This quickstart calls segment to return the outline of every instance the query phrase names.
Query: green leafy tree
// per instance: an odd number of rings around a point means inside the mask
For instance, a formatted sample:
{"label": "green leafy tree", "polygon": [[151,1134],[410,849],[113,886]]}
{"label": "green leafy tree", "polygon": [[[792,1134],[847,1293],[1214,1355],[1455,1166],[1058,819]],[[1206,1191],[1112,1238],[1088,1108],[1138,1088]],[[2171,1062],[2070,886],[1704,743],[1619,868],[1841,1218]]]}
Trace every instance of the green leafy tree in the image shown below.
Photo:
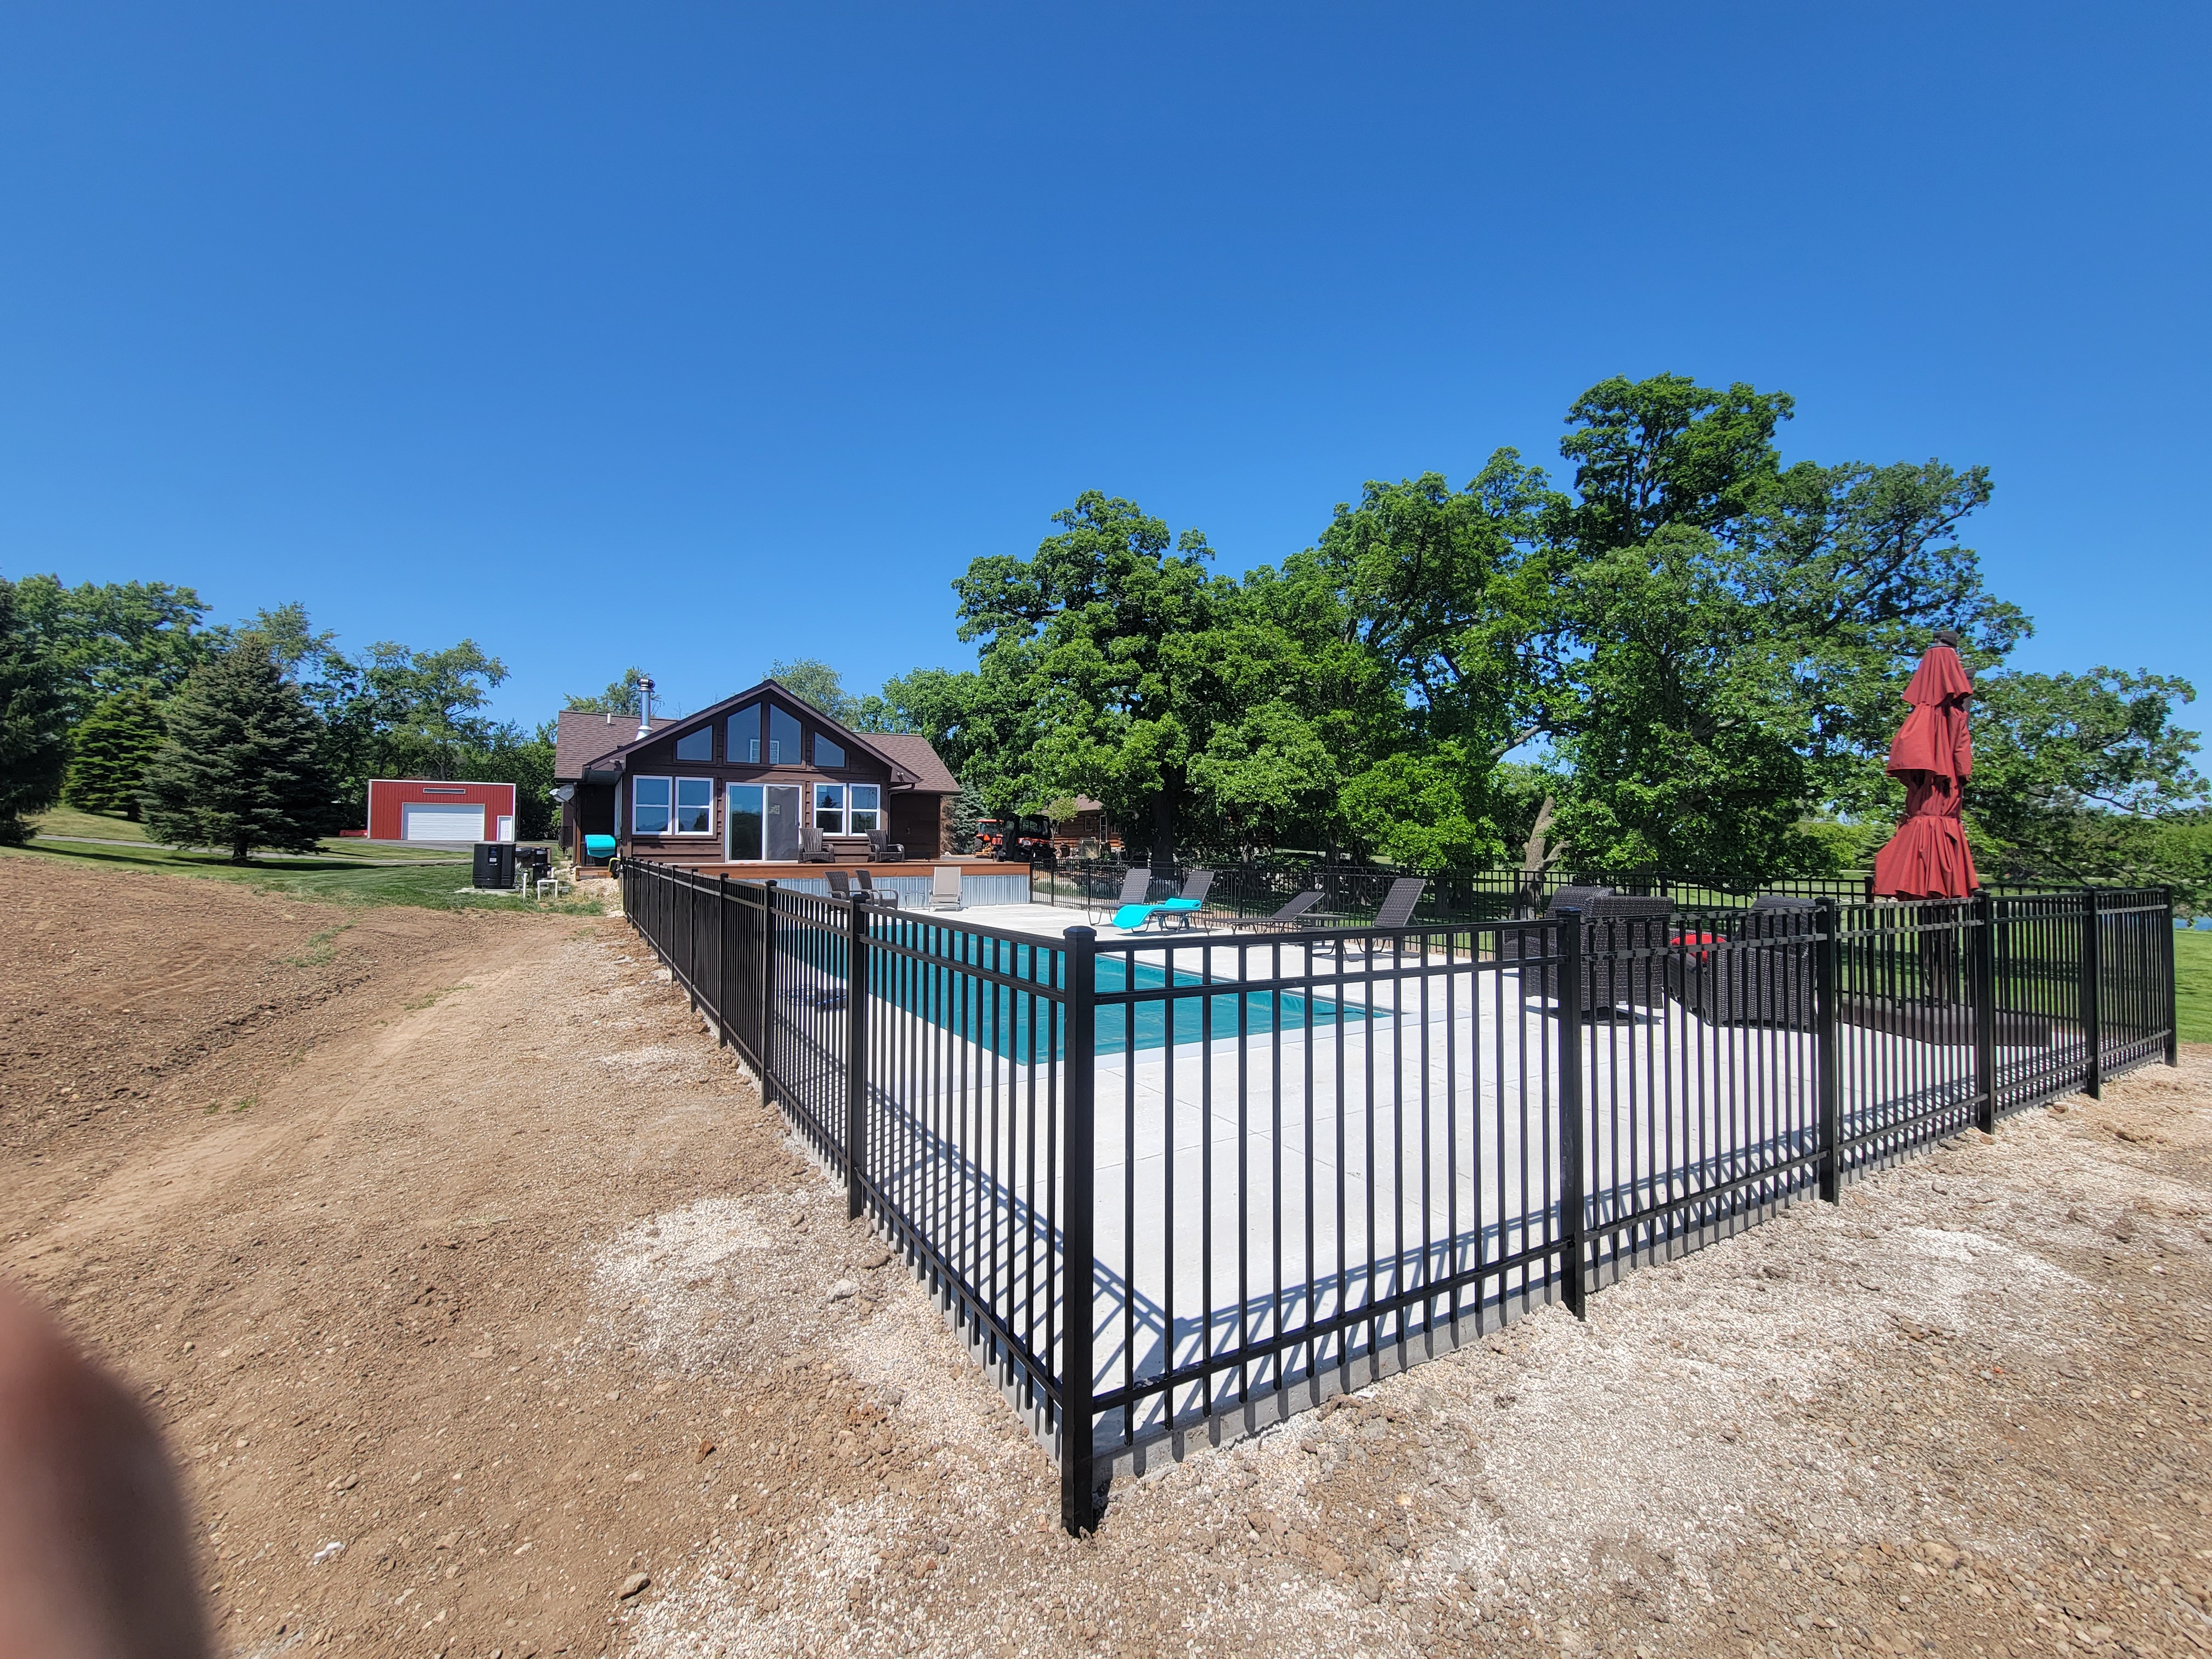
{"label": "green leafy tree", "polygon": [[58,799],[67,762],[65,675],[47,654],[39,634],[30,627],[17,602],[18,586],[0,580],[0,844],[21,845],[31,834],[23,815],[49,808]]}
{"label": "green leafy tree", "polygon": [[1296,642],[1237,586],[1206,568],[1212,551],[1198,532],[1176,535],[1133,502],[1091,491],[1053,518],[1062,532],[1045,538],[1028,561],[1000,555],[977,559],[957,582],[962,638],[983,641],[975,694],[966,715],[979,731],[969,769],[995,811],[1030,811],[1060,793],[1097,797],[1117,823],[1150,825],[1153,861],[1173,862],[1186,829],[1206,838],[1249,840],[1254,830],[1333,795],[1335,779],[1326,745],[1315,740],[1292,695]]}
{"label": "green leafy tree", "polygon": [[1455,491],[1436,472],[1395,483],[1370,481],[1357,505],[1340,504],[1314,550],[1285,566],[1285,580],[1317,579],[1340,595],[1343,613],[1336,624],[1349,639],[1384,665],[1401,694],[1407,740],[1449,742],[1465,763],[1484,769],[1547,731],[1549,699],[1556,695],[1562,637],[1555,586],[1564,558],[1543,532],[1566,501],[1511,449],[1500,449],[1464,489]]}
{"label": "green leafy tree", "polygon": [[564,699],[563,707],[570,710],[606,714],[638,714],[641,706],[643,670],[631,665],[618,680],[611,683],[604,691],[593,696],[571,695]]}
{"label": "green leafy tree", "polygon": [[977,692],[978,676],[975,672],[917,667],[908,674],[887,679],[881,690],[859,698],[851,723],[854,730],[866,732],[916,733],[928,737],[940,755],[957,771],[957,757],[964,757],[963,730]]}
{"label": "green leafy tree", "polygon": [[1333,844],[1340,834],[1358,849],[1425,869],[1495,858],[1516,813],[1501,784],[1506,756],[1548,732],[1563,676],[1557,583],[1561,558],[1543,530],[1565,501],[1511,449],[1500,449],[1462,490],[1433,472],[1394,483],[1370,480],[1357,504],[1340,504],[1315,548],[1286,562],[1279,578],[1264,568],[1244,581],[1255,596],[1297,595],[1285,620],[1303,647],[1316,723],[1323,729],[1342,781],[1333,813],[1304,826],[1307,840]]}
{"label": "green leafy tree", "polygon": [[2191,763],[2200,733],[2179,726],[2175,710],[2194,700],[2193,686],[2178,678],[2100,667],[2083,675],[2014,673],[1985,676],[1977,684],[1974,714],[1975,771],[1967,793],[1968,823],[1978,851],[2007,872],[2075,879],[2153,878],[2160,862],[2188,863],[2185,836],[2160,836],[2169,820],[2185,824],[2205,803],[2205,781]]}
{"label": "green leafy tree", "polygon": [[848,725],[859,710],[858,702],[845,691],[840,673],[825,663],[811,657],[776,661],[771,666],[767,676],[831,719]]}
{"label": "green leafy tree", "polygon": [[1449,739],[1432,746],[1389,753],[1344,783],[1339,799],[1347,833],[1358,846],[1394,864],[1413,869],[1433,870],[1490,865],[1505,857],[1508,848],[1485,810],[1480,786],[1491,767],[1469,756],[1461,744]]}
{"label": "green leafy tree", "polygon": [[141,691],[158,702],[172,695],[219,640],[199,628],[208,609],[192,589],[161,582],[88,583],[68,588],[53,574],[32,574],[17,584],[18,605],[25,624],[59,676],[72,720],[84,718],[99,702],[127,690]]}
{"label": "green leafy tree", "polygon": [[158,706],[144,691],[131,689],[105,699],[71,733],[71,753],[63,797],[70,804],[91,812],[119,813],[134,821],[140,817],[140,796],[149,764],[167,738]]}
{"label": "green leafy tree", "polygon": [[2201,917],[2212,909],[2212,814],[2200,809],[2172,815],[2156,823],[2151,830],[2148,854],[2134,878],[2172,888],[2178,910],[2185,916]]}
{"label": "green leafy tree", "polygon": [[481,712],[492,690],[505,681],[508,673],[501,659],[488,655],[471,639],[441,650],[417,652],[386,641],[371,646],[359,666],[370,731],[369,757],[374,776],[450,779],[466,777],[465,760],[493,745],[496,724]]}
{"label": "green leafy tree", "polygon": [[2025,617],[1984,590],[1975,555],[1957,540],[1961,521],[1989,498],[1987,474],[1929,464],[1782,467],[1770,439],[1790,400],[1738,386],[1722,394],[1664,375],[1645,382],[1609,381],[1577,401],[1563,453],[1577,462],[1576,502],[1551,516],[1568,559],[1558,582],[1563,672],[1545,723],[1560,783],[1559,827],[1579,863],[1602,867],[1656,863],[1733,881],[1826,866],[1833,848],[1798,825],[1825,802],[1862,810],[1888,789],[1880,763],[1898,716],[1897,692],[1936,625],[1960,629],[1975,661],[1997,661],[2027,629]]}
{"label": "green leafy tree", "polygon": [[264,641],[244,636],[194,671],[167,708],[167,739],[149,765],[143,797],[144,818],[154,836],[168,843],[227,848],[234,863],[245,863],[255,848],[309,851],[324,829],[331,809],[331,783],[323,766],[322,726],[299,687],[290,680]]}
{"label": "green leafy tree", "polygon": [[477,740],[458,750],[453,758],[454,775],[480,781],[514,783],[517,788],[517,838],[523,840],[542,839],[550,834],[554,814],[555,723],[546,721],[532,732],[516,723],[503,723],[483,729]]}

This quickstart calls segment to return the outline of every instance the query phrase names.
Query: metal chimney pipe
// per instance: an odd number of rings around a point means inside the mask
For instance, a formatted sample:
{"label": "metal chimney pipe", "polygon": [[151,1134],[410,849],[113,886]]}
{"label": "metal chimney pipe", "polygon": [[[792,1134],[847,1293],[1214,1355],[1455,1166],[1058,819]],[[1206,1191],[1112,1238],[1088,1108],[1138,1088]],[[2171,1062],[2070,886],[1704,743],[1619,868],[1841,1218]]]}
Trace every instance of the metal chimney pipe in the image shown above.
{"label": "metal chimney pipe", "polygon": [[655,684],[650,677],[640,677],[640,724],[635,740],[642,740],[650,734],[651,707]]}

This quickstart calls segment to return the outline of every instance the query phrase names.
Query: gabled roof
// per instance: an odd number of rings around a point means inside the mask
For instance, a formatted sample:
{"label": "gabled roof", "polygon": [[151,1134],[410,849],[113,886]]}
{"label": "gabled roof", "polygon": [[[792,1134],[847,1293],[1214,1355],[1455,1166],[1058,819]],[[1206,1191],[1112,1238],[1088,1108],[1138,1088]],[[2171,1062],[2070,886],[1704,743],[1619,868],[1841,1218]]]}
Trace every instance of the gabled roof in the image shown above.
{"label": "gabled roof", "polygon": [[[568,781],[582,777],[586,769],[618,771],[629,751],[657,739],[666,728],[709,723],[769,693],[806,712],[847,745],[874,756],[892,769],[895,781],[924,792],[953,793],[960,786],[926,738],[917,734],[864,734],[856,732],[772,678],[678,719],[654,719],[648,737],[637,738],[634,716],[615,716],[611,727],[599,715],[562,710],[556,730],[556,781]],[[599,738],[609,730],[620,735],[617,742],[600,747]],[[572,751],[570,738],[573,721],[577,738]]]}
{"label": "gabled roof", "polygon": [[916,775],[918,789],[927,792],[957,793],[961,786],[925,736],[906,733],[868,734],[863,740],[890,760]]}
{"label": "gabled roof", "polygon": [[[556,716],[555,777],[558,782],[573,782],[582,777],[586,763],[635,740],[638,720],[635,714],[608,714],[563,708]],[[656,731],[672,723],[666,718],[654,718],[650,726]]]}

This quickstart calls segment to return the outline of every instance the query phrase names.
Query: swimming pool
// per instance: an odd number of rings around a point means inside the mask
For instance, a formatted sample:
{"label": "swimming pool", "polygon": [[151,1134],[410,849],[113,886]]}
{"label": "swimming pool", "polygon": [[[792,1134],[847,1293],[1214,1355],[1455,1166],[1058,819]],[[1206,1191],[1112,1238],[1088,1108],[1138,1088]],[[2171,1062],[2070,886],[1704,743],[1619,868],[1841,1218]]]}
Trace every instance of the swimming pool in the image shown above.
{"label": "swimming pool", "polygon": [[[1023,1063],[1045,1057],[1046,1037],[1054,1060],[1065,1049],[1060,1006],[1041,993],[1065,975],[1064,953],[1048,946],[1013,944],[938,928],[901,941],[929,955],[921,959],[880,949],[871,951],[869,979],[873,996],[1006,1059]],[[1236,983],[1178,970],[1176,987],[1221,986],[1214,994],[1100,1006],[1096,1009],[1095,1053],[1103,1056],[1198,1042],[1320,1028],[1370,1017],[1360,1006],[1285,992],[1239,990]],[[1100,994],[1164,988],[1167,970],[1158,963],[1102,953],[1097,959],[1096,988]],[[802,994],[805,982],[819,983],[823,995],[842,1001],[844,977],[842,940],[828,940],[831,958],[803,969],[794,954],[779,953],[790,969],[778,969],[788,994]],[[967,970],[978,969],[1039,985],[1039,993],[983,979]]]}

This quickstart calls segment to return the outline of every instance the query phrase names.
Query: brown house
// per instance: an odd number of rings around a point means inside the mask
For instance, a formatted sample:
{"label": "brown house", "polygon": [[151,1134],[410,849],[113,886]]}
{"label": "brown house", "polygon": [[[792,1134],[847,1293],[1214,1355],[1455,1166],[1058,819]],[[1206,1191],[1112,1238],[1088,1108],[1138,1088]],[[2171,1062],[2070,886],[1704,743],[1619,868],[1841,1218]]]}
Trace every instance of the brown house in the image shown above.
{"label": "brown house", "polygon": [[559,839],[573,854],[580,854],[585,835],[612,835],[621,854],[702,865],[793,862],[817,834],[830,849],[865,854],[872,839],[901,847],[907,860],[934,859],[945,852],[956,781],[926,738],[915,735],[856,734],[771,680],[678,720],[655,719],[642,737],[636,717],[562,711],[556,726],[556,781],[574,788],[562,810]]}

